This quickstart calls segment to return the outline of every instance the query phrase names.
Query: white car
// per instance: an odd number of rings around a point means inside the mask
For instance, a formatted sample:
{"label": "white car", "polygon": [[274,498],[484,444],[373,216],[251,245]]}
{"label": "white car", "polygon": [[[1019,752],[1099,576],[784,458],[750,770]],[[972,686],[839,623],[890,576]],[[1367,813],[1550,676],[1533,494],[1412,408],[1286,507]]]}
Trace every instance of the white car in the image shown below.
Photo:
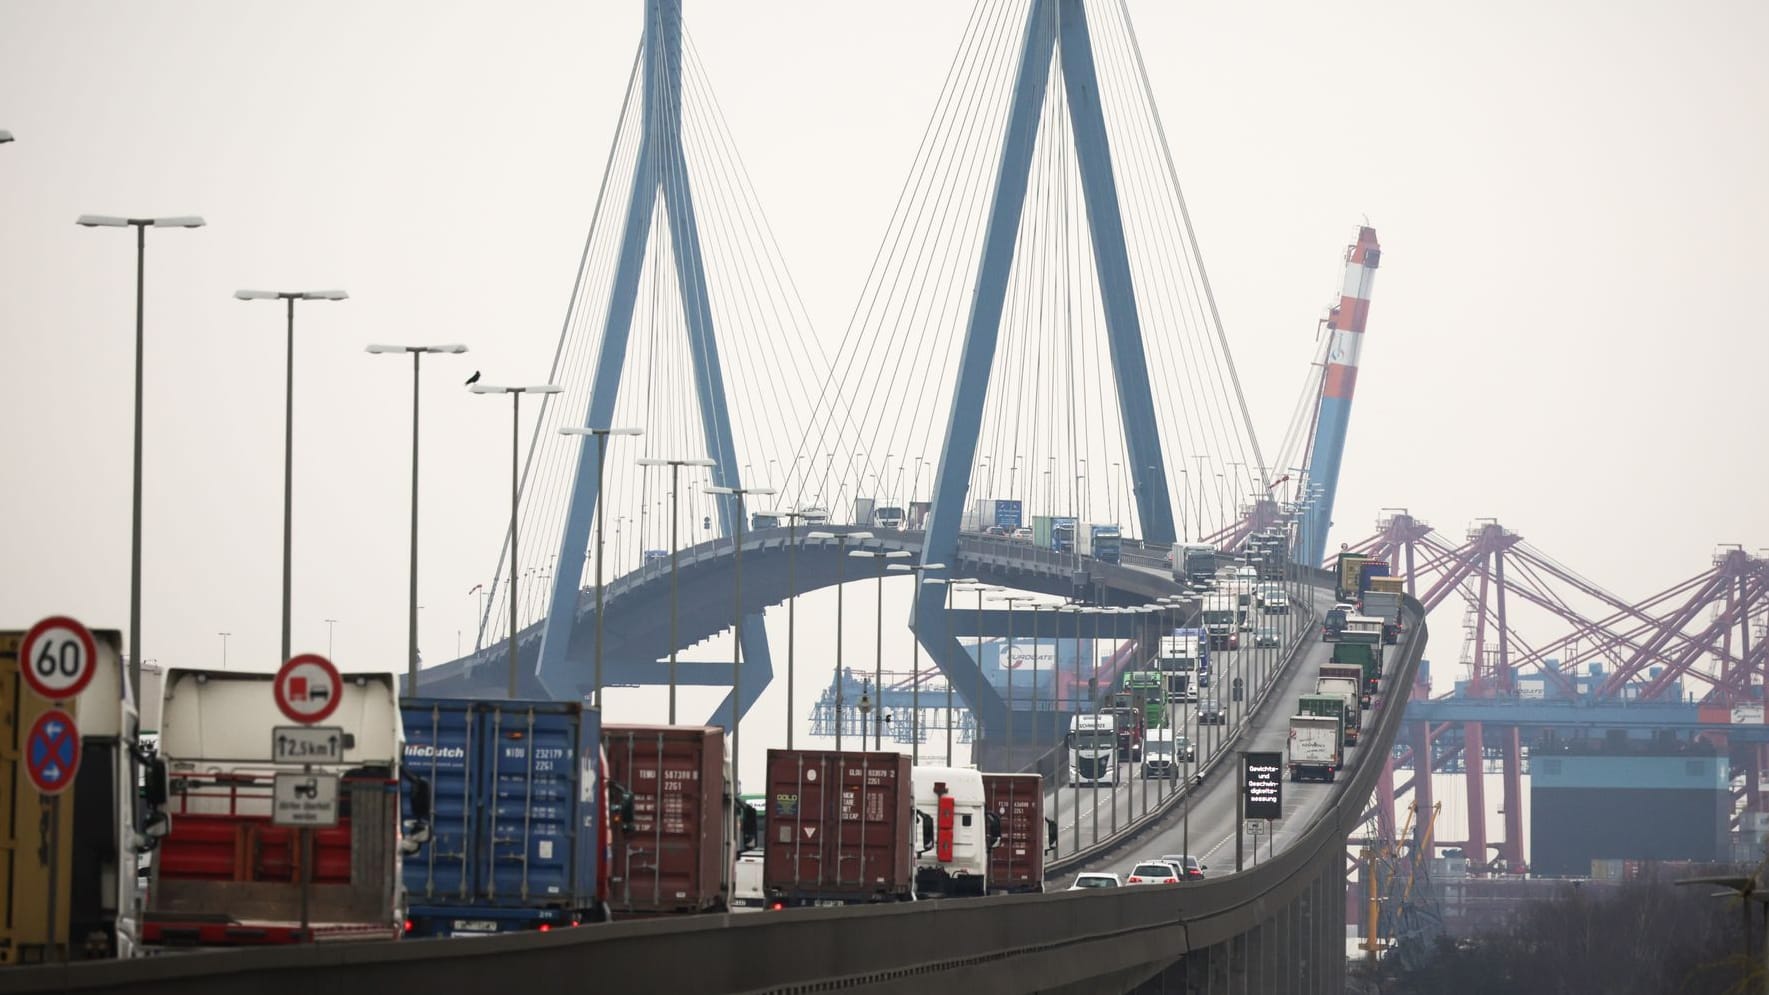
{"label": "white car", "polygon": [[1108,873],[1080,873],[1075,879],[1068,890],[1084,890],[1102,888],[1116,888],[1122,886],[1118,874]]}
{"label": "white car", "polygon": [[1175,866],[1164,861],[1143,861],[1134,866],[1126,880],[1126,885],[1153,884],[1179,884],[1182,875]]}

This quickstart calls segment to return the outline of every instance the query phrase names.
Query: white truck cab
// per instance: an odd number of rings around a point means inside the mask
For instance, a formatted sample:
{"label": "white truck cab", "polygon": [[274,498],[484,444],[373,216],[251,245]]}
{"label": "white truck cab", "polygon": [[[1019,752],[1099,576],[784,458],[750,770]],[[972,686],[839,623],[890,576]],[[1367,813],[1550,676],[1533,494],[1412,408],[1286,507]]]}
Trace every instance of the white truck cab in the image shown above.
{"label": "white truck cab", "polygon": [[921,831],[916,858],[915,892],[918,899],[986,895],[990,850],[1001,841],[1002,831],[998,814],[987,810],[983,777],[976,768],[917,766],[912,771],[914,802]]}

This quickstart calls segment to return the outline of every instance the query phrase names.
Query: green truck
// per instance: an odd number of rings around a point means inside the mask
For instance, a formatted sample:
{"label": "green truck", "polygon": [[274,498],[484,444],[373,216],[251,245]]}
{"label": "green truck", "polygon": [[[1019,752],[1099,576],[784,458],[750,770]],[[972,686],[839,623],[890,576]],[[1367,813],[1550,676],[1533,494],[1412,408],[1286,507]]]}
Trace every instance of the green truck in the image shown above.
{"label": "green truck", "polygon": [[1126,674],[1123,688],[1132,694],[1134,698],[1142,703],[1147,727],[1151,729],[1165,726],[1168,675],[1159,671],[1139,671]]}
{"label": "green truck", "polygon": [[1374,694],[1378,693],[1382,666],[1382,650],[1380,644],[1360,640],[1356,641],[1342,641],[1335,644],[1331,658],[1331,663],[1359,665],[1363,670],[1363,702],[1367,708]]}

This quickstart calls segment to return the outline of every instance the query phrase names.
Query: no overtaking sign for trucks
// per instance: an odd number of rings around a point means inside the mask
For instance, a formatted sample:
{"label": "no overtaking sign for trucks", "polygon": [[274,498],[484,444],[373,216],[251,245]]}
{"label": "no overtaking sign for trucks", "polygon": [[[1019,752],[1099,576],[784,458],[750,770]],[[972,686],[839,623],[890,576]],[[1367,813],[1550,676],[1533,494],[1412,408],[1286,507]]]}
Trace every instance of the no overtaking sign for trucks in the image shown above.
{"label": "no overtaking sign for trucks", "polygon": [[340,703],[342,681],[338,671],[328,659],[317,654],[302,654],[289,659],[277,673],[273,686],[276,705],[291,720],[305,724],[317,723],[330,716]]}

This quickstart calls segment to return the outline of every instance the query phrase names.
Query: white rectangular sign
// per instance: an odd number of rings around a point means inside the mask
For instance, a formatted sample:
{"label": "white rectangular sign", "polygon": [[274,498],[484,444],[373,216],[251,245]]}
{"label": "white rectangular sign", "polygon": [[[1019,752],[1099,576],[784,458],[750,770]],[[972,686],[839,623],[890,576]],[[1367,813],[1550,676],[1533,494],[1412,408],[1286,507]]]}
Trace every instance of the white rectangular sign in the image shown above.
{"label": "white rectangular sign", "polygon": [[338,763],[343,761],[345,735],[340,727],[318,726],[275,726],[273,730],[272,761],[278,763]]}
{"label": "white rectangular sign", "polygon": [[274,800],[273,824],[278,826],[312,828],[334,827],[338,820],[338,776],[330,774],[295,772],[275,774],[273,796]]}

